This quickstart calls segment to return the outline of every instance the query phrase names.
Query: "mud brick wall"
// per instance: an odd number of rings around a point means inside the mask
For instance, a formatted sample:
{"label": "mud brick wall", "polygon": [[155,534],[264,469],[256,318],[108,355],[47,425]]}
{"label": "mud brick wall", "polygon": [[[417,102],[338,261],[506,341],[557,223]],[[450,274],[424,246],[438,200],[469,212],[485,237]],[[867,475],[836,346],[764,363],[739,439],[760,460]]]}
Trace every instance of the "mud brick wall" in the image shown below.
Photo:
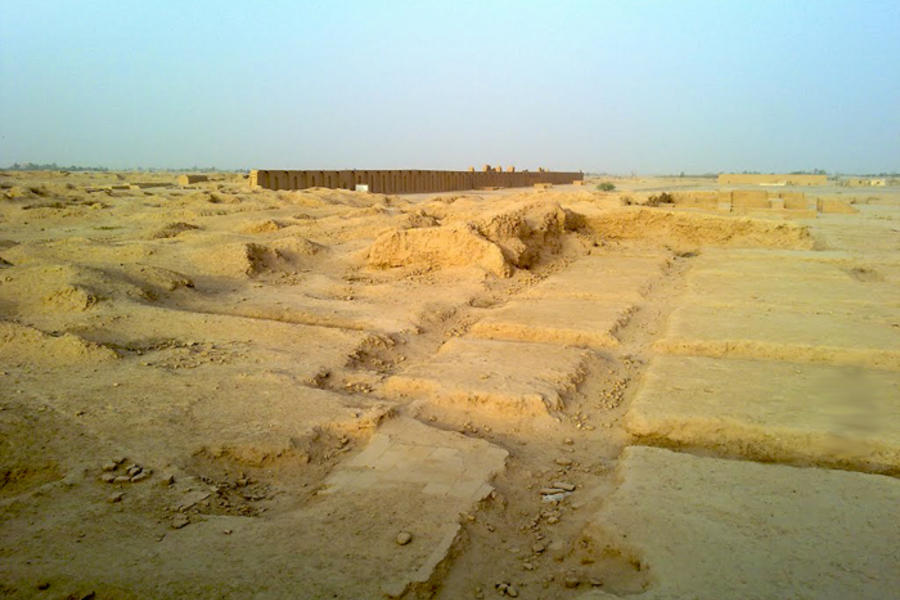
{"label": "mud brick wall", "polygon": [[425,193],[475,189],[490,187],[529,187],[537,183],[568,184],[583,180],[583,172],[515,171],[447,171],[425,170],[251,170],[250,185],[275,190],[298,190],[313,187],[354,190],[358,184],[368,185],[369,192],[384,193]]}

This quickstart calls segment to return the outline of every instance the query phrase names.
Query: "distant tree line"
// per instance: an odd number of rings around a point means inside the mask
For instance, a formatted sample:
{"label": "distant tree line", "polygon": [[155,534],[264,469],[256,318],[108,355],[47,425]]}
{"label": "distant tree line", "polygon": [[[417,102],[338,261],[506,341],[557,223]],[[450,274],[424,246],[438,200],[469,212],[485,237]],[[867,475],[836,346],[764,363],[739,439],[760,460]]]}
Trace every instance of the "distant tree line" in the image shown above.
{"label": "distant tree line", "polygon": [[4,170],[15,171],[47,170],[64,171],[99,171],[104,172],[110,170],[106,167],[98,166],[89,167],[72,165],[70,166],[60,166],[55,163],[41,163],[41,164],[29,162],[25,163],[20,163],[16,162]]}

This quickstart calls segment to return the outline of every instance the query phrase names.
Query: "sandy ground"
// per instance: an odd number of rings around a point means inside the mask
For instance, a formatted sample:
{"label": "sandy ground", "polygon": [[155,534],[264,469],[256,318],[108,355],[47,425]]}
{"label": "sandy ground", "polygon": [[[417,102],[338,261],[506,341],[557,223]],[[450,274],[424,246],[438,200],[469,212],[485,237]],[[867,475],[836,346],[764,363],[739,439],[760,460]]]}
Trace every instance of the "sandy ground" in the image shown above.
{"label": "sandy ground", "polygon": [[206,182],[179,187],[171,174],[0,173],[0,596],[20,598],[685,598],[888,598],[900,588],[900,483],[900,189],[805,188],[810,207],[737,210],[713,203],[645,204],[660,191],[716,190],[710,180],[622,179],[610,194],[588,185],[397,197],[319,189],[292,192],[251,189],[242,175],[215,174]]}

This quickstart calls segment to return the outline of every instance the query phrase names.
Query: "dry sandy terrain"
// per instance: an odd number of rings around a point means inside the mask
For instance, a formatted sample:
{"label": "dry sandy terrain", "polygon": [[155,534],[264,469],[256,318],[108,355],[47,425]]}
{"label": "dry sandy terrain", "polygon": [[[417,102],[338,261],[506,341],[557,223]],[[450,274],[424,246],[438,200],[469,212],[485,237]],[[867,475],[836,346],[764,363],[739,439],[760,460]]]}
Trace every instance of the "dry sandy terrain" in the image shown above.
{"label": "dry sandy terrain", "polygon": [[251,189],[242,175],[212,175],[210,181],[182,187],[166,174],[1,173],[0,195],[0,596],[20,598],[709,598],[889,598],[900,583],[900,190],[805,189],[810,206],[765,208],[690,201],[648,207],[645,200],[661,191],[715,190],[711,180],[620,180],[611,194],[584,187],[394,196],[316,189],[292,192]]}

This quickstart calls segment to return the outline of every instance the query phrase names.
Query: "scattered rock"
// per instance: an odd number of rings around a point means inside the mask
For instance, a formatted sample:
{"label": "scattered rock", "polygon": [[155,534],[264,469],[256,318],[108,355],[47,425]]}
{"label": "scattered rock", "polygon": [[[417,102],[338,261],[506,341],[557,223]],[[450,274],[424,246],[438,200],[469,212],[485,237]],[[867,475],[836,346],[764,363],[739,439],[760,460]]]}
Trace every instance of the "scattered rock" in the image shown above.
{"label": "scattered rock", "polygon": [[563,442],[566,445],[573,445],[574,443],[573,439],[569,438],[565,438]]}
{"label": "scattered rock", "polygon": [[507,588],[505,592],[505,594],[509,597],[515,598],[518,597],[519,593],[516,587],[510,584]]}
{"label": "scattered rock", "polygon": [[168,486],[173,484],[175,483],[175,479],[174,475],[170,474],[163,476],[160,485],[164,486]]}
{"label": "scattered rock", "polygon": [[397,544],[402,546],[410,543],[412,539],[412,535],[408,532],[402,530],[397,536],[395,540]]}
{"label": "scattered rock", "polygon": [[107,498],[108,503],[116,503],[121,502],[125,495],[124,492],[116,492]]}
{"label": "scattered rock", "polygon": [[545,551],[546,547],[546,545],[542,542],[536,542],[536,543],[532,545],[532,550],[535,554],[539,554]]}
{"label": "scattered rock", "polygon": [[105,472],[100,477],[101,481],[105,482],[106,483],[113,483],[117,476],[113,473]]}
{"label": "scattered rock", "polygon": [[102,471],[107,472],[111,472],[116,470],[118,466],[118,464],[114,462],[107,462],[109,463],[104,463],[101,468],[102,468]]}
{"label": "scattered rock", "polygon": [[176,514],[173,518],[170,525],[173,529],[179,529],[184,527],[190,523],[190,521],[187,515],[181,514]]}
{"label": "scattered rock", "polygon": [[139,482],[149,478],[152,474],[152,471],[148,470],[144,470],[131,477],[130,481],[133,483]]}
{"label": "scattered rock", "polygon": [[36,586],[38,590],[45,590],[49,588],[51,583],[47,582],[41,582]]}
{"label": "scattered rock", "polygon": [[119,475],[121,476],[116,476],[112,481],[112,483],[119,484],[124,483],[128,483],[131,481],[131,477],[127,475]]}
{"label": "scattered rock", "polygon": [[142,467],[140,465],[136,464],[132,464],[132,465],[128,467],[127,471],[126,471],[129,476],[132,477],[138,474],[142,471]]}
{"label": "scattered rock", "polygon": [[539,491],[540,494],[545,495],[558,494],[564,492],[565,490],[559,487],[553,486],[555,487],[549,487],[541,488]]}
{"label": "scattered rock", "polygon": [[568,492],[558,492],[560,493],[547,494],[542,496],[542,502],[559,502],[566,498],[570,493]]}
{"label": "scattered rock", "polygon": [[572,465],[573,461],[569,458],[565,457],[560,457],[555,460],[555,463],[561,466],[568,466]]}
{"label": "scattered rock", "polygon": [[580,578],[576,574],[572,573],[567,573],[564,579],[563,583],[566,588],[572,589],[577,588],[580,584]]}
{"label": "scattered rock", "polygon": [[552,486],[561,490],[570,492],[576,490],[576,485],[569,482],[552,482]]}

